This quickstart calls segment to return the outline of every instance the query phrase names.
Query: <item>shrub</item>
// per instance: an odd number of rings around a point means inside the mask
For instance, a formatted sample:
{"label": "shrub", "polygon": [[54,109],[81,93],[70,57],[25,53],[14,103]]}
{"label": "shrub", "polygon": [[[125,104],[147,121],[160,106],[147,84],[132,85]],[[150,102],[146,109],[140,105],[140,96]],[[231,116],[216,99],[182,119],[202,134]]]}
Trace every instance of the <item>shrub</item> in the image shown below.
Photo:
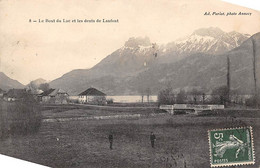
{"label": "shrub", "polygon": [[27,94],[29,95],[24,95],[23,99],[11,102],[0,100],[0,136],[1,138],[6,137],[10,135],[24,135],[28,134],[35,133],[39,130],[41,123],[41,114],[39,109],[39,105],[33,97],[34,96]]}
{"label": "shrub", "polygon": [[173,91],[171,87],[168,87],[168,88],[161,90],[158,95],[158,103],[161,104],[174,104],[175,102],[175,97]]}
{"label": "shrub", "polygon": [[90,104],[102,105],[106,104],[106,98],[102,96],[94,96],[91,103]]}
{"label": "shrub", "polygon": [[[258,107],[256,106],[260,107],[260,96],[257,100],[256,96],[252,96],[254,97],[251,97],[247,99],[246,100],[245,102],[246,106],[253,107]],[[257,101],[258,99],[258,103]]]}
{"label": "shrub", "polygon": [[113,103],[114,100],[112,98],[110,99],[105,100],[107,101],[107,104],[113,104],[114,102]]}
{"label": "shrub", "polygon": [[229,93],[227,86],[220,86],[222,87],[215,88],[212,92],[212,94],[211,103],[216,104],[222,104],[226,105],[229,101],[229,96],[228,91]]}
{"label": "shrub", "polygon": [[185,91],[186,90],[179,90],[181,91],[177,94],[176,101],[177,104],[184,104],[187,100],[187,95]]}

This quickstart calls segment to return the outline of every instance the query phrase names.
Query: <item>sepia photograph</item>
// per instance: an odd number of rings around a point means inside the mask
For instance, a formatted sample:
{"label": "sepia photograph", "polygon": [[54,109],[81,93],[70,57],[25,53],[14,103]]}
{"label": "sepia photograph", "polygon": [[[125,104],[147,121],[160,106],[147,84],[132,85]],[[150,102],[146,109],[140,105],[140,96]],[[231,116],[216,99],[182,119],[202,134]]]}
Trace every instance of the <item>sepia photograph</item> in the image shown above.
{"label": "sepia photograph", "polygon": [[[72,168],[205,168],[215,167],[246,168],[260,168],[260,12],[260,8],[246,7],[220,0],[133,0],[127,1],[119,0],[0,0],[0,158],[5,158],[0,161],[0,167],[9,167],[13,163],[23,161],[33,167]],[[18,163],[13,167],[22,167],[22,163]]]}

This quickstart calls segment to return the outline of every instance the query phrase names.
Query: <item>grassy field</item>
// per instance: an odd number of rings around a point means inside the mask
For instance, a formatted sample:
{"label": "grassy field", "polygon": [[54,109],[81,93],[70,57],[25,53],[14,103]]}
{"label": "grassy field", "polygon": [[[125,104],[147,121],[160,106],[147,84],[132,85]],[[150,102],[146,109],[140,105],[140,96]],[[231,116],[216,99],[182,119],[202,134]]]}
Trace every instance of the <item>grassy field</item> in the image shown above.
{"label": "grassy field", "polygon": [[152,113],[159,113],[163,112],[159,110],[158,107],[151,105],[153,106],[142,107],[144,106],[135,106],[136,104],[133,105],[131,104],[127,106],[125,105],[124,107],[120,106],[104,106],[84,105],[80,105],[75,104],[71,105],[66,105],[62,106],[58,105],[53,106],[53,105],[49,106],[47,105],[42,107],[42,112],[43,118],[69,118],[82,117],[99,116],[120,115],[133,114],[137,114],[148,115]]}
{"label": "grassy field", "polygon": [[[88,120],[61,122],[43,123],[38,134],[26,136],[14,136],[4,140],[0,141],[0,153],[18,158],[53,167],[136,167],[192,167],[205,168],[209,167],[209,152],[207,130],[218,128],[225,128],[249,125],[253,127],[254,138],[256,157],[260,155],[260,131],[260,118],[242,117],[223,117],[213,116],[202,117],[182,115],[171,116],[167,115],[152,117],[143,117],[139,119],[119,120],[112,119],[108,120]],[[110,131],[114,133],[114,149],[110,151],[107,137]],[[149,135],[152,130],[155,134],[157,139],[154,150],[150,145]],[[259,162],[257,157],[256,164],[248,167],[259,167]],[[67,112],[60,112],[61,115]]]}

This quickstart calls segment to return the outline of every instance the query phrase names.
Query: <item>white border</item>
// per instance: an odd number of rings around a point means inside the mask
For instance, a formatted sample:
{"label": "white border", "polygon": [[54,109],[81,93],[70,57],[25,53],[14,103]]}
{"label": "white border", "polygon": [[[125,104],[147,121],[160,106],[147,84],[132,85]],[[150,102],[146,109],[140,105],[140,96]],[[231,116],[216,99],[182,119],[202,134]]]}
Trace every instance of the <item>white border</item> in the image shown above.
{"label": "white border", "polygon": [[17,167],[22,168],[47,168],[49,167],[38,164],[23,160],[19,159],[4,155],[0,154],[0,167],[3,168],[19,168]]}
{"label": "white border", "polygon": [[[6,167],[10,168],[14,167],[27,168],[37,168],[46,167],[44,166],[40,165],[25,161],[18,159],[17,159],[3,155],[0,154],[0,163],[1,167]],[[238,5],[246,7],[257,10],[260,10],[260,1],[256,0],[222,0],[222,1]],[[253,134],[252,136],[251,134],[252,140],[252,142],[253,142]],[[255,159],[254,153],[254,149],[253,152],[253,156]],[[253,143],[252,144],[252,148],[253,147]],[[250,133],[252,134],[252,132]],[[20,161],[17,161],[18,160]]]}
{"label": "white border", "polygon": [[260,12],[260,1],[258,0],[222,0],[222,1],[233,4],[238,5],[249,8],[256,10],[259,10]]}

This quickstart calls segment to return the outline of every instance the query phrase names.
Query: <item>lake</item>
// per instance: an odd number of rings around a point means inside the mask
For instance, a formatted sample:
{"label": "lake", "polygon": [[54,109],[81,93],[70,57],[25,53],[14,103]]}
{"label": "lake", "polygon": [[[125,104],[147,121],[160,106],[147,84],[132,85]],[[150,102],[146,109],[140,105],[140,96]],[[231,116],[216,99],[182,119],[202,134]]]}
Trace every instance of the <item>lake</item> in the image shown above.
{"label": "lake", "polygon": [[[142,102],[142,97],[139,95],[121,95],[119,96],[108,96],[105,98],[109,99],[113,99],[114,102],[123,103],[133,103]],[[157,95],[153,95],[149,96],[149,101],[152,102],[157,102]],[[143,98],[143,102],[148,102],[147,100],[147,96],[144,96]]]}

